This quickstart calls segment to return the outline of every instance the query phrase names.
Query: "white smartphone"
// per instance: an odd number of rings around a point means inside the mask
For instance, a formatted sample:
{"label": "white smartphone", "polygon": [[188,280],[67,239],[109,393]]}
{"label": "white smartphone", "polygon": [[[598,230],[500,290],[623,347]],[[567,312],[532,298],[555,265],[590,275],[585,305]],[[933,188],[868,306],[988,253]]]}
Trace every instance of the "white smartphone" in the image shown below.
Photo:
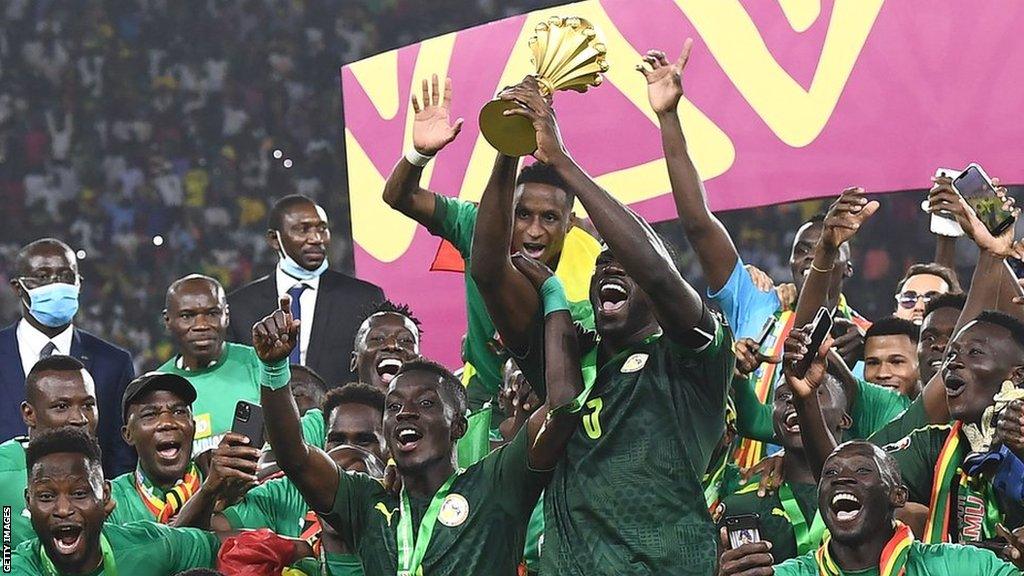
{"label": "white smartphone", "polygon": [[[930,221],[930,231],[935,234],[950,237],[959,237],[964,235],[962,228],[951,215],[940,213],[932,213]],[[946,177],[954,180],[961,175],[961,171],[947,168],[938,168],[935,173],[935,177]],[[927,200],[922,206],[927,210]]]}

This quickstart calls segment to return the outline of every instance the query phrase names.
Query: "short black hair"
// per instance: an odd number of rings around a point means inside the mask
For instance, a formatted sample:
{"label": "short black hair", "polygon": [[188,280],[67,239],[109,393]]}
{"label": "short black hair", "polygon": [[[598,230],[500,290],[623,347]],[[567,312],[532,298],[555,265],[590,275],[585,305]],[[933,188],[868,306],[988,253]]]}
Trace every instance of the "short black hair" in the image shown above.
{"label": "short black hair", "polygon": [[902,291],[905,283],[913,276],[927,274],[939,277],[945,281],[949,287],[949,292],[954,293],[958,293],[962,292],[962,288],[955,271],[943,265],[933,262],[931,263],[919,263],[911,265],[897,285],[897,292]]}
{"label": "short black hair", "polygon": [[348,404],[361,404],[380,411],[383,417],[385,394],[375,386],[359,382],[351,382],[339,388],[331,389],[325,397],[322,406],[322,412],[325,421],[329,421],[333,411],[340,406]]}
{"label": "short black hair", "polygon": [[547,164],[540,162],[535,162],[534,164],[524,167],[520,172],[516,181],[516,187],[530,183],[546,184],[562,190],[565,195],[565,200],[568,210],[572,210],[575,200],[575,195],[571,190],[568,184],[565,180],[554,168]]}
{"label": "short black hair", "polygon": [[422,335],[422,323],[413,313],[408,304],[400,304],[386,299],[373,310],[367,317],[368,318],[381,313],[388,313],[400,315],[409,319],[416,327],[418,332]]}
{"label": "short black hair", "polygon": [[284,215],[292,208],[304,204],[318,205],[311,198],[298,194],[292,194],[281,198],[275,202],[268,214],[267,226],[269,230],[276,231],[280,231],[283,224]]}
{"label": "short black hair", "polygon": [[302,374],[308,377],[313,383],[322,393],[326,393],[329,387],[323,377],[310,367],[299,364],[290,364],[289,368],[293,379],[294,379],[296,373]]}
{"label": "short black hair", "polygon": [[877,320],[869,327],[865,334],[865,340],[874,337],[882,336],[905,335],[915,344],[919,341],[920,335],[920,327],[911,321],[891,315]]}
{"label": "short black hair", "polygon": [[44,457],[58,453],[72,453],[79,454],[85,457],[90,468],[102,470],[102,452],[97,440],[84,431],[72,426],[64,426],[40,432],[32,437],[25,450],[26,466],[27,472],[30,478],[34,466]]}
{"label": "short black hair", "polygon": [[453,373],[443,366],[425,358],[421,357],[403,363],[395,377],[396,379],[404,374],[416,371],[428,372],[439,377],[440,381],[440,388],[453,404],[457,414],[464,415],[467,409],[467,396],[465,388],[460,381]]}
{"label": "short black hair", "polygon": [[962,293],[951,293],[942,294],[930,300],[925,307],[924,316],[926,317],[936,310],[943,308],[953,308],[962,312],[966,304],[966,295]]}
{"label": "short black hair", "polygon": [[999,311],[991,310],[985,310],[976,317],[974,321],[988,323],[1003,327],[1009,331],[1013,340],[1020,348],[1024,349],[1024,323],[1014,317]]}
{"label": "short black hair", "polygon": [[83,363],[77,359],[71,356],[55,354],[37,361],[30,370],[25,382],[25,390],[26,398],[31,400],[38,388],[37,387],[39,381],[45,372],[73,372],[77,374],[86,369]]}

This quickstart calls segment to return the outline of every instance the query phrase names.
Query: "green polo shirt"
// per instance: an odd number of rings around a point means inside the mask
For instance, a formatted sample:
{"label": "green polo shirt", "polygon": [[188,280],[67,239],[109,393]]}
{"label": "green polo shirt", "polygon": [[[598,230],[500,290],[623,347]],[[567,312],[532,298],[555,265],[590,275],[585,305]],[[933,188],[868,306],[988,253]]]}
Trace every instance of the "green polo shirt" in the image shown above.
{"label": "green polo shirt", "polygon": [[[1019,576],[1020,572],[1013,565],[1001,560],[991,551],[975,547],[945,544],[923,544],[916,541],[912,543],[906,565],[906,576]],[[817,576],[821,574],[813,552],[808,554],[792,559],[774,567],[774,576]],[[840,572],[845,576],[879,576],[878,567],[865,570]]]}
{"label": "green polo shirt", "polygon": [[225,343],[222,355],[212,366],[192,371],[177,368],[178,357],[171,358],[157,370],[181,375],[190,381],[198,395],[192,407],[196,425],[195,439],[193,443],[193,457],[217,446],[225,433],[231,430],[236,404],[240,399],[260,404],[260,378],[262,366],[260,361],[252,347],[234,343]]}
{"label": "green polo shirt", "polygon": [[[189,528],[173,528],[151,522],[138,522],[125,526],[105,524],[102,531],[108,540],[112,549],[118,576],[171,576],[187,569],[199,567],[214,568],[220,545],[218,537],[210,532]],[[23,543],[15,550],[12,560],[12,573],[20,575],[45,575],[40,557],[40,543],[36,538]],[[108,566],[103,566],[101,570],[94,572],[88,576],[110,575],[116,572]]]}

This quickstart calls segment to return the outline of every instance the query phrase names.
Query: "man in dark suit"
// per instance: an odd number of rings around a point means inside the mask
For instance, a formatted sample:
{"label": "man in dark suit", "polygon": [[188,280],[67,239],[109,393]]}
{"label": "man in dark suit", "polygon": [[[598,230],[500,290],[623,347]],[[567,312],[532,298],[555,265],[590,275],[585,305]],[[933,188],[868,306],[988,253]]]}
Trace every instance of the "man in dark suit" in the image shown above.
{"label": "man in dark suit", "polygon": [[0,441],[27,433],[21,417],[21,405],[25,398],[25,380],[33,365],[40,359],[56,354],[68,355],[80,360],[94,380],[99,413],[98,437],[103,453],[104,471],[108,474],[120,474],[135,468],[135,453],[121,438],[122,422],[120,404],[126,386],[134,377],[134,368],[128,352],[72,325],[73,318],[78,309],[78,298],[81,279],[75,254],[65,243],[52,238],[44,238],[28,244],[18,253],[14,268],[16,276],[9,281],[21,304],[22,320],[0,331]]}
{"label": "man in dark suit", "polygon": [[329,387],[339,386],[352,380],[350,361],[355,335],[362,320],[385,299],[382,290],[375,285],[328,269],[327,249],[330,239],[327,216],[324,210],[310,199],[299,195],[290,195],[279,200],[270,211],[266,236],[269,246],[279,255],[279,262],[274,273],[256,280],[228,295],[228,303],[232,319],[228,329],[228,341],[252,345],[252,326],[279,307],[280,296],[291,295],[293,317],[301,320],[300,343],[293,351],[290,362],[307,366],[322,375]]}

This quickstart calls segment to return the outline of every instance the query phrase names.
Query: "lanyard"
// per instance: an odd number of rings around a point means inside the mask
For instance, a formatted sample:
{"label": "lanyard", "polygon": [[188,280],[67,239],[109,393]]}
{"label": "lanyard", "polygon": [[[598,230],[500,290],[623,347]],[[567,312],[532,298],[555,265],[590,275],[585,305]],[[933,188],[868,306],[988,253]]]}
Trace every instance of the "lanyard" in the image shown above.
{"label": "lanyard", "polygon": [[821,541],[825,527],[820,511],[816,512],[809,529],[804,515],[798,504],[788,483],[784,482],[779,489],[779,497],[783,507],[792,525],[797,546],[798,555],[803,555],[815,549]]}
{"label": "lanyard", "polygon": [[422,519],[416,536],[413,535],[411,507],[409,503],[407,492],[404,487],[401,492],[400,507],[400,516],[397,528],[398,557],[398,576],[422,576],[421,564],[432,536],[441,507],[454,481],[462,470],[456,470],[437,491],[433,497]]}
{"label": "lanyard", "polygon": [[[102,560],[103,574],[106,576],[117,576],[118,573],[112,549],[105,535],[100,533],[100,544],[102,555]],[[39,549],[40,560],[43,572],[47,576],[60,576],[60,572],[56,568],[46,553],[44,548],[40,542]]]}

